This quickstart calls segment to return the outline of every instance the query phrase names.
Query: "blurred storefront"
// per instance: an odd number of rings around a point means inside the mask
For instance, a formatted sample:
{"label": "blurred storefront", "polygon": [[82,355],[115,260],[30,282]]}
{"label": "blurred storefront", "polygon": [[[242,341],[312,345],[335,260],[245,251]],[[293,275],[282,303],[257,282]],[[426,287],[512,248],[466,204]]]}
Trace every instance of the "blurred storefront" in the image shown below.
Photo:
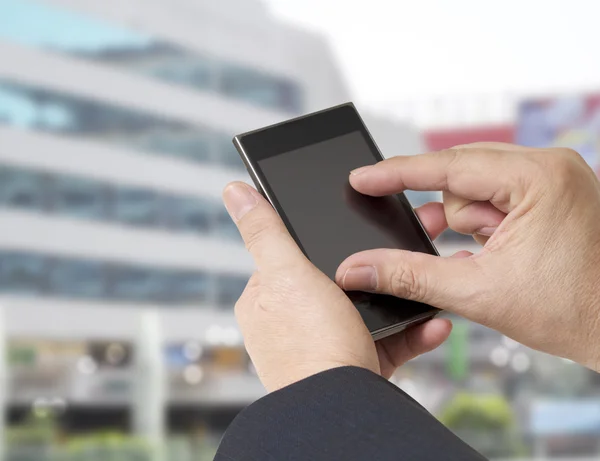
{"label": "blurred storefront", "polygon": [[569,147],[577,151],[596,172],[596,174],[600,174],[600,94],[575,94],[523,100],[519,107],[516,135],[516,142],[523,145],[538,147]]}
{"label": "blurred storefront", "polygon": [[429,151],[437,151],[465,144],[469,144],[485,140],[489,142],[494,142],[515,143],[515,129],[513,125],[484,125],[482,126],[476,126],[452,128],[448,128],[433,130],[426,130],[423,135],[426,146]]}

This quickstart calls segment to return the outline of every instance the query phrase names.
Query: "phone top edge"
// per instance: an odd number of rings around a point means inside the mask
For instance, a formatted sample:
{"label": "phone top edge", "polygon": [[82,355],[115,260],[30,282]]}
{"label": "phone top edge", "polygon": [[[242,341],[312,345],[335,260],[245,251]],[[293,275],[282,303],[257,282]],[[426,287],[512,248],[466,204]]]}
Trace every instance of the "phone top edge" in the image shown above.
{"label": "phone top edge", "polygon": [[263,127],[238,134],[232,138],[234,143],[237,138],[237,142],[241,142],[241,138],[273,128],[298,121],[303,119],[317,115],[322,113],[327,112],[345,107],[351,107],[358,113],[355,104],[351,101],[343,103],[337,105],[316,111],[312,112],[279,122]]}

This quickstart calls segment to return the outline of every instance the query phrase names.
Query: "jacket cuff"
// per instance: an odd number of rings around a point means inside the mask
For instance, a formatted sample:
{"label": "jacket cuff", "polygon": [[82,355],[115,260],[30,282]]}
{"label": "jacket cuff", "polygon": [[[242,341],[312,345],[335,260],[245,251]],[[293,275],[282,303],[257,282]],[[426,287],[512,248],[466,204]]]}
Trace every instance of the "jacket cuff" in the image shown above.
{"label": "jacket cuff", "polygon": [[414,460],[437,459],[469,461],[485,459],[455,436],[412,398],[382,377],[368,370],[355,367],[341,367],[317,374],[272,393],[250,405],[238,415],[225,434],[215,460],[278,460],[303,461],[372,459],[380,461],[406,459]]}

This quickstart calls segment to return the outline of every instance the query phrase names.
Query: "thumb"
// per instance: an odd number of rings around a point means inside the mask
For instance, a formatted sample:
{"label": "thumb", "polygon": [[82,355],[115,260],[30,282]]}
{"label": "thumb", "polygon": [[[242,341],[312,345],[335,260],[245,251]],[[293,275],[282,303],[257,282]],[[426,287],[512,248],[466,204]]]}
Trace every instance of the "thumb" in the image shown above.
{"label": "thumb", "polygon": [[306,259],[298,246],[290,235],[281,219],[271,205],[253,188],[243,182],[233,182],[226,187],[223,193],[223,197],[226,208],[237,226],[248,250],[251,254],[259,271],[276,270],[287,267],[292,267],[305,263]]}
{"label": "thumb", "polygon": [[478,311],[476,307],[485,291],[483,272],[476,258],[472,257],[462,258],[444,258],[427,254],[400,250],[379,249],[360,252],[349,257],[339,267],[336,276],[336,281],[345,291],[366,291],[392,295],[398,297],[428,304],[470,318]]}

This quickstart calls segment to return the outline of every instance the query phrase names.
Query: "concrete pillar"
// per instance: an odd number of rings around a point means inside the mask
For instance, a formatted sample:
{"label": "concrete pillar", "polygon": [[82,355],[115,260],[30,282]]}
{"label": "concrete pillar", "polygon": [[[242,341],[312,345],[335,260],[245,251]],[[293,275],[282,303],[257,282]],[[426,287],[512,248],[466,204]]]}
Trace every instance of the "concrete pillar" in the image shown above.
{"label": "concrete pillar", "polygon": [[153,461],[165,461],[166,421],[166,369],[164,361],[162,332],[160,314],[155,311],[145,311],[140,313],[138,334],[135,352],[135,358],[136,368],[134,394],[132,411],[134,432],[137,436],[141,437],[153,447]]}
{"label": "concrete pillar", "polygon": [[534,459],[539,460],[544,460],[547,458],[547,454],[546,437],[541,435],[535,436],[533,451]]}

